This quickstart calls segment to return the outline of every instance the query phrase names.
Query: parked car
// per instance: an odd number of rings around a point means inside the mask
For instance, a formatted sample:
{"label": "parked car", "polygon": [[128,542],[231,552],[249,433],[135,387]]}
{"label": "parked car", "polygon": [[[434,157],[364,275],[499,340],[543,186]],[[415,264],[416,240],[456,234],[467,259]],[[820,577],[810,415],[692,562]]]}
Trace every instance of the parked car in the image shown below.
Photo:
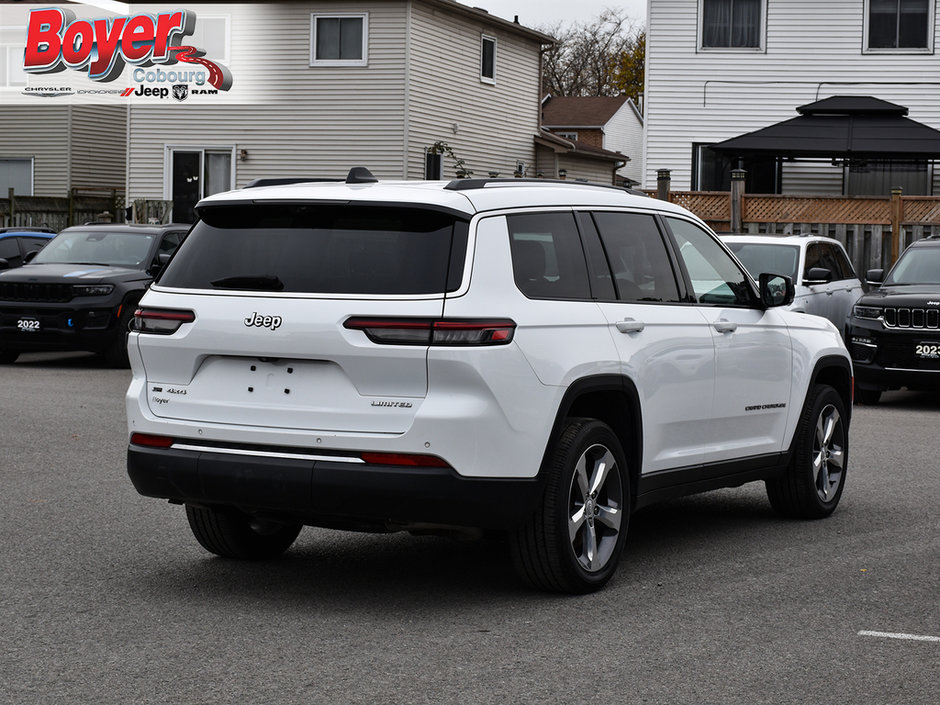
{"label": "parked car", "polygon": [[905,250],[885,277],[884,269],[868,270],[867,281],[875,287],[855,304],[849,328],[849,348],[854,362],[856,399],[865,404],[877,404],[883,391],[903,387],[918,390],[940,389],[940,237],[933,236],[915,242]]}
{"label": "parked car", "polygon": [[[794,295],[790,279],[768,273],[755,282],[701,220],[678,206],[605,186],[523,179],[438,182],[378,182],[365,170],[353,169],[345,183],[303,183],[263,186],[208,197],[196,205],[199,220],[178,253],[142,298],[128,342],[133,377],[127,393],[129,477],[140,494],[184,504],[191,531],[206,550],[230,558],[271,558],[288,549],[304,525],[375,531],[507,532],[518,573],[537,588],[578,593],[600,588],[616,570],[633,510],[667,498],[764,479],[772,506],[783,515],[820,519],[835,510],[844,487],[851,406],[851,363],[841,337],[827,321],[784,311]],[[684,253],[695,252],[697,273],[691,275]]]}
{"label": "parked car", "polygon": [[22,228],[1,228],[0,233],[0,270],[10,269],[21,266],[35,256],[55,234],[53,231],[37,230]]}
{"label": "parked car", "polygon": [[822,236],[723,235],[722,239],[756,279],[761,272],[782,273],[792,277],[795,287],[795,296],[788,309],[828,318],[844,335],[853,304],[864,292],[862,283],[857,276],[844,248],[837,240]]}
{"label": "parked car", "polygon": [[156,273],[186,236],[190,225],[161,225],[157,226],[95,224],[68,228],[57,235],[28,263],[14,270],[0,272],[0,363],[13,363],[23,351],[86,350],[101,353],[111,366],[127,366],[126,335],[136,304]]}

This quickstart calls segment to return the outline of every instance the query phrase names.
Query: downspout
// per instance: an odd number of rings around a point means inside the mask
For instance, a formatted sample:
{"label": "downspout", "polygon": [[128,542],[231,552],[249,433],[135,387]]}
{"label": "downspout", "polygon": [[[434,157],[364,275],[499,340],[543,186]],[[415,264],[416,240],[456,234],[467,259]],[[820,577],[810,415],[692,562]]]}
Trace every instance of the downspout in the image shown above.
{"label": "downspout", "polygon": [[402,179],[407,181],[410,144],[410,78],[412,14],[413,10],[412,0],[406,0],[405,6],[406,12],[406,34],[404,46],[404,65],[403,118],[404,122],[403,127]]}
{"label": "downspout", "polygon": [[73,106],[69,105],[67,108],[67,152],[66,169],[67,191],[70,196],[72,187],[72,163],[73,159],[72,148],[72,116]]}
{"label": "downspout", "polygon": [[[131,104],[130,101],[126,107],[126,133],[125,156],[125,209],[132,208],[133,204],[130,201],[130,175],[131,153]],[[137,219],[133,217],[134,213],[132,209],[132,223]],[[127,219],[125,214],[125,223]]]}

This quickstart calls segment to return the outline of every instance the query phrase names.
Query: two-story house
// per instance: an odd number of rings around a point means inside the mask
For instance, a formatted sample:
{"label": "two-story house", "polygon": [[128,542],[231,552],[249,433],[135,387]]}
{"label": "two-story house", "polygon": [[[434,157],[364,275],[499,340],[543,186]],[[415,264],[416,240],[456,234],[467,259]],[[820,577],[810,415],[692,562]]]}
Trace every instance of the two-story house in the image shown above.
{"label": "two-story house", "polygon": [[[223,90],[194,79],[195,63],[129,62],[112,82],[93,82],[85,69],[36,74],[20,70],[32,4],[0,3],[6,28],[0,39],[12,45],[3,100],[0,110],[0,160],[20,194],[62,195],[86,170],[113,185],[126,185],[128,203],[140,198],[174,201],[174,219],[189,219],[198,198],[266,177],[343,178],[351,166],[365,166],[382,179],[538,176],[580,178],[610,183],[620,156],[601,149],[577,149],[540,129],[540,53],[554,41],[551,37],[452,0],[315,0],[308,2],[186,5],[195,25],[179,41],[197,46],[232,79]],[[91,23],[114,12],[76,4],[77,20]],[[37,86],[63,86],[64,90],[43,92]],[[94,150],[77,151],[90,142]],[[79,169],[72,153],[83,160]]]}
{"label": "two-story house", "polygon": [[624,165],[617,170],[618,180],[628,186],[640,185],[643,176],[642,157],[643,118],[640,111],[632,100],[626,96],[579,96],[575,97],[546,95],[542,101],[542,127],[557,135],[580,144],[624,155]]}
{"label": "two-story house", "polygon": [[[935,170],[932,155],[886,154],[866,159],[782,156],[745,159],[739,164],[724,152],[711,150],[713,145],[798,117],[797,107],[811,116],[832,105],[823,99],[845,96],[873,98],[907,109],[907,117],[932,129],[940,128],[940,57],[936,52],[938,17],[934,0],[727,0],[650,0],[647,36],[645,167],[644,186],[655,187],[658,170],[669,169],[676,190],[727,190],[730,168],[742,165],[748,172],[748,191],[789,194],[878,195],[892,184],[904,184],[906,194],[940,194],[940,170]],[[841,105],[887,107],[875,101],[839,101]]]}

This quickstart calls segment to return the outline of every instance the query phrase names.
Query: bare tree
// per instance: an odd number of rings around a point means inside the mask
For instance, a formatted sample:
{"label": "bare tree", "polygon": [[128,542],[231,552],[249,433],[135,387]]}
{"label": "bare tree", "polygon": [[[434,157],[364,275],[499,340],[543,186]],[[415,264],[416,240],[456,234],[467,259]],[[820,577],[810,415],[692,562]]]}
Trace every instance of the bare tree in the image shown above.
{"label": "bare tree", "polygon": [[[556,96],[611,96],[626,93],[637,99],[643,92],[643,61],[645,54],[645,30],[619,10],[607,9],[591,21],[566,25],[559,23],[539,30],[558,38],[558,44],[545,54],[543,68],[543,90]],[[635,74],[639,65],[639,77]]]}

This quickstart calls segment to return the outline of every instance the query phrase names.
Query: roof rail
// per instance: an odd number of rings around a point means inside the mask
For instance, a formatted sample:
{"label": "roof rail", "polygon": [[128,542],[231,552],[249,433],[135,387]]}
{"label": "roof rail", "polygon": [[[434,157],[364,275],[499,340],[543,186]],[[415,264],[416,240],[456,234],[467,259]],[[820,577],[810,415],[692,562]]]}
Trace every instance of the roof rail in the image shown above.
{"label": "roof rail", "polygon": [[336,178],[302,177],[283,177],[261,178],[255,179],[246,184],[243,188],[247,189],[257,187],[287,185],[302,183],[308,183],[343,182],[351,184],[360,183],[375,183],[379,180],[365,167],[354,167],[349,170],[346,179]]}
{"label": "roof rail", "polygon": [[481,178],[477,179],[454,179],[444,186],[445,189],[457,191],[481,189],[491,184],[555,185],[570,185],[612,189],[625,192],[634,195],[649,197],[642,191],[628,187],[605,184],[557,179],[531,178]]}
{"label": "roof rail", "polygon": [[261,178],[255,179],[246,184],[243,188],[247,189],[256,187],[286,185],[301,183],[326,182],[341,182],[343,179],[327,178],[303,177],[278,177],[274,178]]}

